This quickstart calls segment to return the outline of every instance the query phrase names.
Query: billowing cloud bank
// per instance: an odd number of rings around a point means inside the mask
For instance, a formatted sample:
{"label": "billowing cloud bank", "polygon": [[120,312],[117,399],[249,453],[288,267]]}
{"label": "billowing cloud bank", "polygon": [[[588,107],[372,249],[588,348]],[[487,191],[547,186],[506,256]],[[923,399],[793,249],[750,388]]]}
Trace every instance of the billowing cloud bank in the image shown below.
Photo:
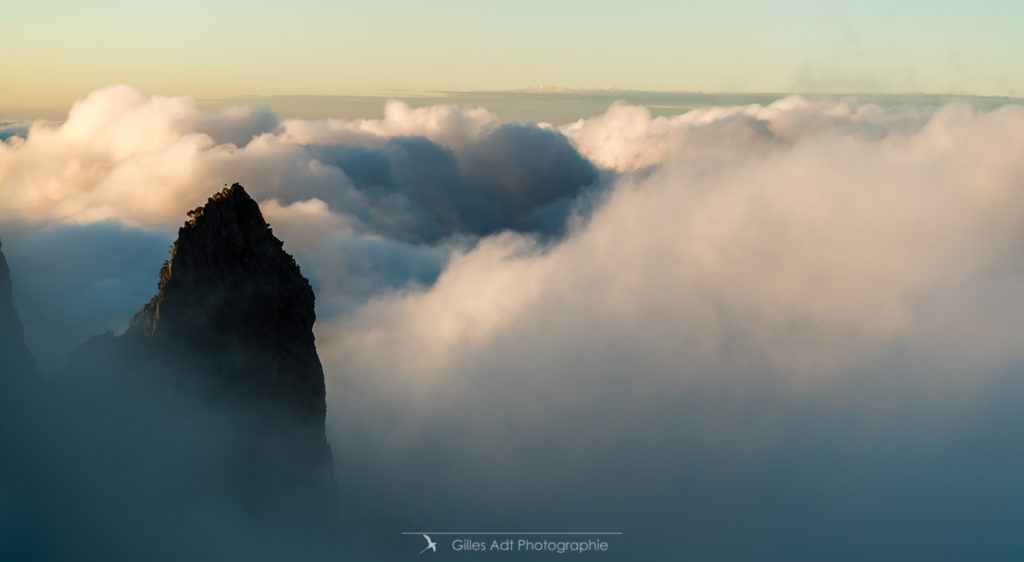
{"label": "billowing cloud bank", "polygon": [[[65,232],[67,254],[82,253],[80,232],[109,227],[112,222],[137,233],[136,239],[158,236],[170,242],[185,210],[198,205],[224,184],[241,182],[259,199],[268,218],[307,268],[322,295],[321,312],[331,314],[348,310],[382,289],[433,282],[452,248],[468,246],[478,237],[509,229],[546,237],[559,236],[569,215],[608,182],[608,177],[575,150],[566,137],[551,128],[500,122],[485,111],[442,106],[414,110],[400,102],[389,103],[381,120],[349,121],[282,121],[263,108],[235,107],[212,113],[199,112],[192,99],[150,96],[125,85],[98,90],[74,106],[63,124],[38,123],[0,144],[0,221],[8,238],[55,230]],[[63,343],[109,327],[122,326],[126,311],[119,308],[114,316],[81,320],[82,328],[60,338]],[[27,325],[49,357],[53,326],[33,326],[32,303],[52,298],[30,289]],[[54,243],[52,231],[45,242],[28,241],[21,249]],[[22,251],[16,244],[9,250],[17,263]],[[108,275],[120,278],[117,266]]]}
{"label": "billowing cloud bank", "polygon": [[168,236],[183,213],[222,183],[238,180],[259,197],[269,220],[319,290],[319,349],[329,377],[330,415],[343,491],[363,523],[385,534],[409,528],[600,528],[626,531],[626,557],[695,555],[720,559],[853,559],[928,556],[996,559],[1013,551],[1024,498],[1018,484],[1024,453],[1017,429],[1024,420],[1020,335],[1024,332],[1024,108],[1011,106],[980,114],[966,105],[891,109],[789,97],[768,106],[712,108],[655,120],[642,108],[614,104],[605,114],[562,126],[500,123],[485,111],[440,106],[414,110],[393,101],[380,121],[282,121],[266,111],[244,107],[204,115],[187,99],[157,98],[121,86],[96,92],[78,104],[61,127],[39,125],[0,146],[0,219],[24,246],[61,239],[58,233],[120,228],[128,240]]}

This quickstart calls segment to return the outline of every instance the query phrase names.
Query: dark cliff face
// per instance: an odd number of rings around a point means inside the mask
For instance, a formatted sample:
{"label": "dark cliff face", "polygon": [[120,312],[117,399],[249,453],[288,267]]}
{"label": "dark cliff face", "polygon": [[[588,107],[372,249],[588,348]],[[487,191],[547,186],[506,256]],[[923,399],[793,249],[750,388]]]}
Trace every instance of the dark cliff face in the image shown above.
{"label": "dark cliff face", "polygon": [[25,346],[23,328],[13,302],[11,275],[4,255],[0,250],[0,560],[37,559],[46,557],[48,547],[36,531],[43,517],[40,513],[39,496],[34,492],[40,488],[36,476],[42,467],[40,450],[44,441],[40,431],[40,413],[46,404],[42,399],[43,380],[39,376],[34,358]]}
{"label": "dark cliff face", "polygon": [[283,248],[283,243],[274,236],[255,202],[238,183],[211,197],[205,206],[192,210],[172,249],[172,255],[161,270],[158,294],[134,316],[128,338],[141,336],[174,353],[188,369],[203,378],[215,393],[236,402],[247,402],[302,423],[323,426],[326,408],[323,370],[316,351],[312,329],[315,320],[314,293],[292,257]]}
{"label": "dark cliff face", "polygon": [[286,506],[319,504],[319,512],[330,511],[336,498],[332,457],[325,430],[325,382],[312,331],[315,318],[313,289],[264,219],[257,204],[238,183],[212,196],[203,207],[190,211],[171,250],[171,256],[159,273],[158,293],[134,316],[130,329],[120,337],[95,340],[93,347],[103,356],[109,346],[124,370],[141,373],[207,414],[232,419],[212,446],[199,454],[224,486],[216,485],[227,503],[257,505],[268,512]]}
{"label": "dark cliff face", "polygon": [[[326,439],[324,373],[313,342],[314,294],[309,284],[267,224],[254,200],[237,184],[211,197],[204,207],[191,212],[160,275],[158,294],[137,313],[125,335],[109,333],[90,338],[73,354],[66,370],[36,386],[40,391],[0,393],[20,405],[17,410],[0,407],[0,522],[0,559],[193,560],[234,559],[259,560],[337,560],[340,507],[330,447]],[[10,302],[10,280],[5,262],[0,257],[0,347],[5,370],[14,356],[31,359],[21,340],[21,326]],[[38,511],[18,536],[12,547],[6,543],[4,513],[26,513]],[[17,499],[14,508],[3,504],[9,496]]]}
{"label": "dark cliff face", "polygon": [[10,271],[5,257],[0,250],[0,384],[17,380],[23,381],[27,379],[37,378],[38,374],[35,361],[25,345],[23,326],[13,302],[13,289]]}

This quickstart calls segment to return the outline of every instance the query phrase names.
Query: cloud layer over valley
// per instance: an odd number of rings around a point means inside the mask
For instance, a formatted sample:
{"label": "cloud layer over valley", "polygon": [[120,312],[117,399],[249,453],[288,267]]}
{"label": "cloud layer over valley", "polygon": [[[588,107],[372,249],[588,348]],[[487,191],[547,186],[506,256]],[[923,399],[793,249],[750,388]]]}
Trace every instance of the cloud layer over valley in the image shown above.
{"label": "cloud layer over valley", "polygon": [[981,112],[966,104],[892,107],[788,97],[771,104],[698,109],[673,117],[654,117],[643,107],[614,103],[605,113],[567,124],[503,123],[484,109],[388,103],[380,120],[283,120],[264,107],[236,107],[204,113],[188,98],[163,98],[116,85],[93,93],[73,107],[65,122],[14,129],[0,145],[0,226],[30,344],[47,367],[93,332],[126,327],[129,316],[155,291],[157,270],[184,214],[226,183],[240,182],[258,199],[268,221],[314,285],[318,300],[318,348],[328,380],[328,420],[344,498],[360,525],[385,534],[413,528],[594,528],[626,531],[623,553],[733,558],[850,559],[932,556],[997,559],[1013,548],[1024,499],[1017,486],[1024,453],[1016,428],[1023,422],[1024,326],[1024,106]]}

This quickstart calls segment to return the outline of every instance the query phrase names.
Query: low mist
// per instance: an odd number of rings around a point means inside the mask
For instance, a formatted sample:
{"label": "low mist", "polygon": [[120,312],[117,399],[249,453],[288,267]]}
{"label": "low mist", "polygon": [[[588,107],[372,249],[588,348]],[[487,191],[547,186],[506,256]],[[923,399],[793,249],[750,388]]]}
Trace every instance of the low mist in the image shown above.
{"label": "low mist", "polygon": [[[656,118],[644,107],[615,103],[605,113],[570,123],[506,123],[482,109],[388,103],[381,119],[282,120],[264,107],[201,112],[190,98],[157,98],[121,85],[97,91],[76,105],[62,125],[38,124],[0,143],[0,226],[30,347],[51,370],[89,333],[119,329],[155,289],[156,272],[183,214],[224,183],[243,182],[317,291],[317,348],[327,380],[327,421],[344,512],[338,535],[358,558],[398,559],[416,552],[398,533],[419,530],[622,530],[609,559],[1015,559],[1024,445],[1015,433],[1023,411],[1024,262],[1019,247],[1024,234],[1024,108],[1011,105],[983,111],[966,104],[892,106],[787,97],[769,104],[705,108]],[[205,427],[202,415],[166,418]]]}

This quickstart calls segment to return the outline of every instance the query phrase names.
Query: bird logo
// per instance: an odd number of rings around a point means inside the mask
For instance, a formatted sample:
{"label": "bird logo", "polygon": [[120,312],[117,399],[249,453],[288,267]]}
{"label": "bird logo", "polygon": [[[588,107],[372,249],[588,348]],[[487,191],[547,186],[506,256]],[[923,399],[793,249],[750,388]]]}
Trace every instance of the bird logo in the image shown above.
{"label": "bird logo", "polygon": [[418,554],[421,554],[428,550],[428,549],[436,553],[437,551],[437,544],[433,541],[431,539],[428,535],[424,534],[423,536],[427,542],[427,546],[422,549]]}

